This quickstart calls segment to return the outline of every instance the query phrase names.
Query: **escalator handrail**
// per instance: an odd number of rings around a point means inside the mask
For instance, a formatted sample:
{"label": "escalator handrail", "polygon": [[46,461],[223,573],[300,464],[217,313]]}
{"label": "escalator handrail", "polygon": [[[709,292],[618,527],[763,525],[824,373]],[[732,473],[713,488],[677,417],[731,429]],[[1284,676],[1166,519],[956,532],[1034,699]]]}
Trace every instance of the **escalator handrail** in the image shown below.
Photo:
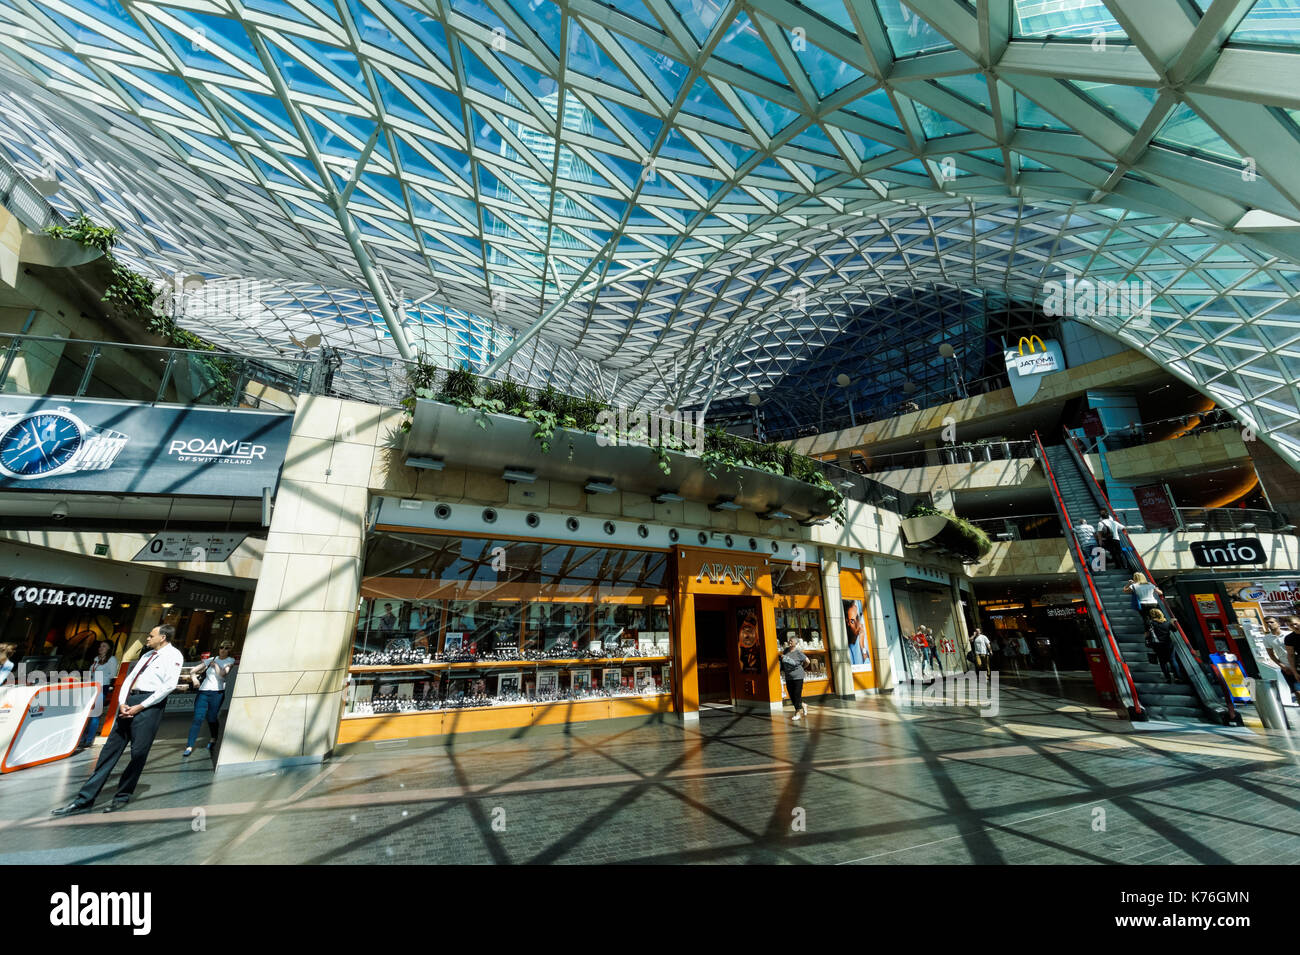
{"label": "escalator handrail", "polygon": [[1144,710],[1131,674],[1110,628],[1106,610],[1096,590],[1090,567],[1077,536],[1073,532],[1073,524],[1038,432],[1034,431],[1033,436],[1037,446],[1040,460],[1065,524],[1065,534],[1078,556],[1078,567],[1091,595],[1093,605],[1100,620],[1106,640],[1111,650],[1111,668],[1113,673],[1117,664],[1131,699],[1130,705],[1135,714],[1142,714]]}
{"label": "escalator handrail", "polygon": [[[1202,662],[1177,618],[1163,596],[1157,593],[1156,598],[1167,620],[1177,631],[1181,639],[1175,642],[1174,647],[1179,656],[1179,662],[1192,680],[1203,703],[1207,709],[1214,710],[1214,706],[1210,701],[1215,697],[1210,682],[1202,670]],[[1076,461],[1089,476],[1109,514],[1116,513],[1106,494],[1087,465],[1078,439],[1067,426],[1065,430],[1067,443]],[[1211,668],[1219,682],[1229,721],[1236,722],[1237,716],[1230,690],[1220,674]],[[1148,581],[1154,584],[1156,579],[1125,528],[1122,534]],[[1189,667],[1187,657],[1191,658]]]}

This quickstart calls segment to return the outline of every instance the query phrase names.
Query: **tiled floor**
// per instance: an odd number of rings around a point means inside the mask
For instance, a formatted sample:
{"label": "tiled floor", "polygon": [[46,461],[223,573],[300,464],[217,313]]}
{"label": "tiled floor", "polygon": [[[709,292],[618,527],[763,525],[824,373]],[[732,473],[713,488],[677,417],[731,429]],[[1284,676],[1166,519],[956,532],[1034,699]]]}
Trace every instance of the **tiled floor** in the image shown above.
{"label": "tiled floor", "polygon": [[953,706],[901,707],[885,699],[815,707],[809,723],[714,711],[695,725],[577,726],[566,732],[504,740],[464,738],[437,749],[346,756],[319,766],[214,781],[210,762],[198,754],[182,761],[179,740],[157,743],[136,798],[125,812],[50,819],[48,809],[66,803],[89,770],[89,754],[0,778],[0,864],[91,862],[275,863],[544,862],[1034,863],[1039,862],[1209,863],[1300,862],[1300,758],[1287,740],[1243,731],[1140,731],[1087,704],[1004,684],[996,718]]}

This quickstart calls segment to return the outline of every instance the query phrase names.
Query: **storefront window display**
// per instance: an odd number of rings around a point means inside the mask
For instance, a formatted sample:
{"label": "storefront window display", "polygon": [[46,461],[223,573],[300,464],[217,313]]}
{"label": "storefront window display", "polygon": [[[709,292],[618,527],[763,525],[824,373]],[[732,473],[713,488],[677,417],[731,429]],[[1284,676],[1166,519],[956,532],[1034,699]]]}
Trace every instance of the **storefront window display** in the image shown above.
{"label": "storefront window display", "polygon": [[951,591],[947,588],[908,579],[893,579],[891,583],[907,675],[909,680],[924,680],[966,671],[965,648],[959,639]]}
{"label": "storefront window display", "polygon": [[371,539],[368,549],[344,719],[386,714],[491,708],[624,698],[667,698],[671,692],[671,648],[666,553],[566,544],[386,532]]}
{"label": "storefront window display", "polygon": [[816,564],[796,570],[793,564],[772,563],[772,575],[776,635],[780,646],[792,635],[798,638],[800,647],[809,658],[809,662],[805,667],[805,695],[814,695],[830,692],[832,686],[825,639],[820,573],[820,566]]}

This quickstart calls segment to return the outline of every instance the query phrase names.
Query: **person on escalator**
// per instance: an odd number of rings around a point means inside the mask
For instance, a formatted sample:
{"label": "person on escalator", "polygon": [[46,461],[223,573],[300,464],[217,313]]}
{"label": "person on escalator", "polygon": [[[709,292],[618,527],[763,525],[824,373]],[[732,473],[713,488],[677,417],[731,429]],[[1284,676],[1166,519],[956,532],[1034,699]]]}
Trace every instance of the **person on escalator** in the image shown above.
{"label": "person on escalator", "polygon": [[1155,654],[1167,683],[1172,683],[1176,679],[1180,682],[1185,682],[1177,662],[1173,656],[1173,638],[1170,624],[1159,609],[1152,609],[1147,624],[1147,644]]}
{"label": "person on escalator", "polygon": [[1081,516],[1078,525],[1073,529],[1078,540],[1085,562],[1091,563],[1094,558],[1094,550],[1097,546],[1096,529],[1087,521],[1086,517]]}
{"label": "person on escalator", "polygon": [[1123,588],[1124,592],[1133,594],[1137,612],[1147,621],[1159,606],[1157,597],[1163,597],[1163,591],[1148,581],[1144,574],[1136,572],[1129,583]]}
{"label": "person on escalator", "polygon": [[1106,551],[1110,562],[1110,568],[1127,570],[1131,568],[1123,546],[1121,533],[1126,527],[1104,510],[1102,510],[1096,531],[1097,540]]}

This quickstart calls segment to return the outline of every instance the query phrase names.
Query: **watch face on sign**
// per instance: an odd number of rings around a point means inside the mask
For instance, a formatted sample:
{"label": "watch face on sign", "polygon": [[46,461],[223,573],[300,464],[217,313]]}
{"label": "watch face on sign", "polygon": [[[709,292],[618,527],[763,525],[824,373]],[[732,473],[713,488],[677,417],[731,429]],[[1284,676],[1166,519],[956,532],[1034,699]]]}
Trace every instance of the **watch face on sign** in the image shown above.
{"label": "watch face on sign", "polygon": [[30,479],[48,476],[69,463],[82,445],[83,439],[81,429],[69,416],[51,412],[31,414],[20,419],[0,436],[0,472],[19,479]]}

